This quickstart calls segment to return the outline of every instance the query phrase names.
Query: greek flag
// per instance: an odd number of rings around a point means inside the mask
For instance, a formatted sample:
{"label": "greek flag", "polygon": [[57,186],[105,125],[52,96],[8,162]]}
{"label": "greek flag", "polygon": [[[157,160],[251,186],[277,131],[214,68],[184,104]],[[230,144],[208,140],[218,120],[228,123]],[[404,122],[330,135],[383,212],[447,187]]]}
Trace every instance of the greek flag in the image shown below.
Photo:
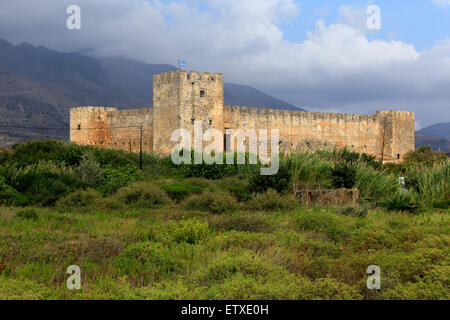
{"label": "greek flag", "polygon": [[185,67],[185,61],[179,60],[178,61],[179,68],[181,68]]}

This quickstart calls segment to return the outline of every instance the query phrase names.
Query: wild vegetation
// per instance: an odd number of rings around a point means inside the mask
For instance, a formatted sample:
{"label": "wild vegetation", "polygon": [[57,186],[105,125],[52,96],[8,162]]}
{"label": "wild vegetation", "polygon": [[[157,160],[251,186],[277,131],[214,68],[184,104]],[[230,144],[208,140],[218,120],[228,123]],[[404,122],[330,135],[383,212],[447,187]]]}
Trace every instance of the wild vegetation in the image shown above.
{"label": "wild vegetation", "polygon": [[[170,159],[144,154],[143,169],[139,170],[139,156],[112,150],[103,150],[50,140],[15,145],[12,149],[0,151],[0,299],[450,299],[449,220],[450,192],[450,160],[444,155],[423,147],[408,155],[404,164],[382,164],[372,157],[344,150],[305,152],[282,157],[278,175],[265,177],[259,174],[260,165],[174,166]],[[361,204],[340,206],[305,206],[294,195],[294,189],[335,189],[344,187],[359,189]],[[81,268],[82,290],[67,290],[67,268],[71,264]],[[368,290],[366,269],[372,264],[381,268],[381,290]]]}

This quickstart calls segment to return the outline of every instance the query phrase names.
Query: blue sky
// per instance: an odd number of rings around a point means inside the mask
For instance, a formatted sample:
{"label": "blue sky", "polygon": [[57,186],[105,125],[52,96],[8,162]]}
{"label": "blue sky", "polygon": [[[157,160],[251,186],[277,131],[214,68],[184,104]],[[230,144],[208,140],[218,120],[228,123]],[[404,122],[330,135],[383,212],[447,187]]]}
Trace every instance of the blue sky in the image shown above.
{"label": "blue sky", "polygon": [[[300,5],[300,13],[298,17],[290,23],[281,24],[281,27],[287,40],[295,42],[303,42],[306,38],[307,32],[314,29],[314,25],[319,18],[323,18],[327,24],[339,23],[339,8],[343,5],[348,5],[358,7],[367,7],[370,3],[379,6],[381,10],[382,24],[382,28],[378,33],[368,35],[369,38],[376,38],[384,40],[399,40],[414,44],[417,50],[429,49],[438,41],[450,37],[450,6],[446,8],[434,4],[432,0],[390,0],[368,1],[357,1],[316,0],[312,1],[294,1]],[[328,13],[323,16],[323,12]],[[323,11],[320,17],[320,11]]]}
{"label": "blue sky", "polygon": [[[283,31],[285,40],[300,43],[307,39],[307,33],[315,28],[316,21],[323,18],[327,24],[334,24],[340,22],[339,8],[344,5],[362,9],[372,4],[380,7],[382,18],[382,29],[378,32],[366,34],[369,39],[398,40],[413,44],[418,51],[433,47],[438,41],[450,37],[450,1],[442,0],[408,0],[394,0],[360,1],[344,0],[340,1],[334,0],[312,0],[308,1],[294,0],[300,9],[298,16],[285,22],[280,22],[278,26]],[[180,1],[197,7],[200,12],[209,12],[207,1],[197,0]],[[167,4],[175,0],[163,0],[159,2]]]}

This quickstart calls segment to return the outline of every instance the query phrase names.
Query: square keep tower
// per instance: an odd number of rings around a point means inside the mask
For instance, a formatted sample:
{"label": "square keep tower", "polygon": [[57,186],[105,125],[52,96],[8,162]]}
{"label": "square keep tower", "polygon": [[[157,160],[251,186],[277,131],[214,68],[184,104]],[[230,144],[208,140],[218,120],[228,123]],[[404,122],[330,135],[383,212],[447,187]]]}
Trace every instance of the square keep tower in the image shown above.
{"label": "square keep tower", "polygon": [[171,136],[174,130],[183,128],[189,130],[193,136],[194,121],[202,121],[203,131],[213,128],[223,131],[223,104],[224,106],[223,74],[219,73],[210,73],[206,72],[202,73],[178,70],[162,74],[154,75],[153,80],[153,127],[154,151],[159,154],[163,154],[167,155],[171,153],[172,149],[178,142],[171,142]]}

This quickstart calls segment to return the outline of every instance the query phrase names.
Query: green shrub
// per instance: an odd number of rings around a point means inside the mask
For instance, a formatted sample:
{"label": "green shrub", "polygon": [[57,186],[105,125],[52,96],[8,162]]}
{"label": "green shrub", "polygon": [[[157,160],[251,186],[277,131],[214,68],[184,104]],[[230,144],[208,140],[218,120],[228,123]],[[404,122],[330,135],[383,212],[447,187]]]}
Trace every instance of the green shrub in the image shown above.
{"label": "green shrub", "polygon": [[431,270],[427,271],[423,278],[413,282],[402,283],[395,287],[388,289],[384,295],[385,299],[410,300],[450,300],[450,289],[449,291],[450,282],[449,278],[450,270],[450,266],[439,266],[435,265]]}
{"label": "green shrub", "polygon": [[418,210],[418,206],[413,197],[410,193],[402,192],[398,192],[392,196],[384,199],[378,204],[383,208],[393,211],[403,211],[414,212]]}
{"label": "green shrub", "polygon": [[69,211],[67,212],[73,211],[77,209],[82,209],[93,208],[98,207],[102,200],[102,197],[100,193],[91,189],[86,190],[78,190],[74,192],[69,194],[62,198],[58,200],[55,206],[59,212]]}
{"label": "green shrub", "polygon": [[[211,180],[215,180],[220,179],[224,177],[236,174],[238,171],[236,163],[232,164],[226,164],[226,155],[224,154],[221,155],[223,164],[219,164],[215,163],[211,164],[206,164],[202,156],[202,162],[198,164],[195,161],[195,152],[191,151],[191,164],[183,164],[176,166],[181,174],[186,178],[193,178],[191,177],[203,178]],[[185,150],[183,152],[190,152]]]}
{"label": "green shrub", "polygon": [[[83,154],[82,147],[74,145],[70,146],[62,141],[49,139],[50,140],[37,141],[33,141],[25,143],[20,143],[16,144],[12,147],[13,151],[10,158],[10,163],[14,163],[19,167],[24,167],[35,164],[41,161],[66,162],[73,164],[78,164],[79,160],[81,160],[81,155]],[[64,152],[67,148],[71,148],[70,156]]]}
{"label": "green shrub", "polygon": [[148,285],[151,282],[158,281],[172,277],[183,270],[183,260],[180,258],[176,249],[165,245],[161,243],[151,242],[142,242],[132,244],[124,249],[117,258],[116,265],[118,269],[119,275],[127,276],[135,285],[142,286]]}
{"label": "green shrub", "polygon": [[338,213],[343,215],[357,217],[362,218],[367,217],[367,216],[369,212],[369,206],[367,205],[361,205],[357,206],[349,205],[338,209]]}
{"label": "green shrub", "polygon": [[36,281],[28,279],[13,279],[5,278],[0,280],[0,300],[53,300],[58,299],[54,289],[43,285]]}
{"label": "green shrub", "polygon": [[442,209],[449,209],[450,207],[450,200],[437,200],[432,203],[433,208]]}
{"label": "green shrub", "polygon": [[252,210],[269,211],[284,211],[291,210],[299,206],[299,200],[293,195],[286,195],[282,196],[272,189],[268,189],[266,193],[262,194],[254,194],[250,201],[246,205],[246,207]]}
{"label": "green shrub", "polygon": [[398,190],[399,186],[399,182],[397,176],[390,174],[362,165],[357,166],[356,178],[356,182],[354,187],[358,189],[361,198],[379,198],[391,195]]}
{"label": "green shrub", "polygon": [[356,182],[357,171],[355,166],[351,164],[344,162],[336,163],[331,173],[331,177],[333,181],[333,187],[337,189],[342,188],[352,189]]}
{"label": "green shrub", "polygon": [[22,194],[20,193],[11,186],[5,183],[4,179],[1,175],[0,178],[0,204],[5,205],[15,205],[17,206],[26,205],[28,202],[27,198]]}
{"label": "green shrub", "polygon": [[219,188],[228,192],[240,201],[247,201],[251,196],[249,189],[248,180],[237,177],[228,177],[218,181],[217,184]]}
{"label": "green shrub", "polygon": [[428,164],[438,162],[442,162],[443,160],[447,160],[447,156],[443,152],[439,151],[433,151],[430,146],[421,146],[414,151],[409,152],[405,155],[404,160],[405,165],[414,165],[419,163],[422,164]]}
{"label": "green shrub", "polygon": [[229,193],[223,192],[216,192],[206,191],[201,194],[197,195],[193,195],[184,200],[182,204],[183,207],[188,210],[193,210],[206,211],[215,214],[220,214],[226,212],[237,210],[239,206],[238,202]]}
{"label": "green shrub", "polygon": [[[351,219],[346,217],[336,215],[328,212],[312,211],[305,212],[301,212],[298,217],[299,226],[301,230],[309,230],[314,231],[320,233],[325,233],[331,240],[337,241],[342,239],[347,238],[349,230],[348,222],[343,220],[343,218]],[[351,230],[352,225],[350,225]]]}
{"label": "green shrub", "polygon": [[268,262],[258,255],[248,250],[242,250],[238,253],[232,252],[223,252],[213,260],[209,262],[206,268],[198,271],[200,280],[209,283],[223,282],[226,279],[231,277],[236,274],[264,276],[268,274],[272,266]]}
{"label": "green shrub", "polygon": [[111,195],[119,189],[129,185],[136,181],[142,180],[143,176],[141,171],[138,171],[134,165],[130,165],[119,168],[115,168],[111,165],[107,165],[102,168],[102,173],[99,179],[98,184],[97,190],[104,195]]}
{"label": "green shrub", "polygon": [[181,221],[177,223],[173,222],[169,228],[171,236],[173,237],[174,241],[179,242],[179,243],[184,242],[194,244],[206,237],[210,233],[209,224],[201,221],[197,219],[187,219]]}
{"label": "green shrub", "polygon": [[17,211],[16,215],[19,217],[23,219],[32,220],[38,220],[38,215],[36,209],[32,208],[27,208]]}
{"label": "green shrub", "polygon": [[161,187],[167,194],[171,199],[176,201],[180,201],[184,199],[188,196],[192,194],[197,194],[201,193],[204,189],[204,188],[197,186],[185,183],[179,182],[175,182],[175,183],[164,185]]}
{"label": "green shrub", "polygon": [[83,155],[78,167],[76,171],[81,182],[85,185],[89,187],[95,187],[102,174],[102,171],[99,163],[95,160],[93,152],[87,152]]}
{"label": "green shrub", "polygon": [[450,190],[449,186],[450,178],[450,158],[446,162],[436,163],[430,166],[423,166],[419,168],[412,168],[409,172],[413,171],[415,175],[415,186],[420,198],[424,200],[427,205],[431,205],[433,201],[445,199],[450,197]]}
{"label": "green shrub", "polygon": [[265,193],[269,189],[273,189],[280,193],[282,193],[290,188],[292,180],[291,173],[288,166],[285,162],[280,162],[279,171],[274,175],[262,175],[259,171],[253,174],[250,179],[249,184],[249,193]]}
{"label": "green shrub", "polygon": [[164,205],[170,204],[170,199],[165,192],[156,186],[152,184],[142,182],[138,182],[131,185],[118,190],[115,197],[122,202],[127,205],[139,208],[152,208]]}
{"label": "green shrub", "polygon": [[331,161],[322,159],[318,153],[302,152],[304,153],[292,154],[287,159],[287,163],[293,175],[293,181],[297,189],[309,190],[322,189],[331,189],[333,186],[331,177],[332,165]]}
{"label": "green shrub", "polygon": [[80,187],[80,183],[73,169],[62,164],[55,163],[51,161],[42,161],[35,164],[22,168],[10,168],[8,174],[9,184],[19,192],[25,195],[30,204],[39,204],[45,206],[53,205],[57,200],[66,194]]}

